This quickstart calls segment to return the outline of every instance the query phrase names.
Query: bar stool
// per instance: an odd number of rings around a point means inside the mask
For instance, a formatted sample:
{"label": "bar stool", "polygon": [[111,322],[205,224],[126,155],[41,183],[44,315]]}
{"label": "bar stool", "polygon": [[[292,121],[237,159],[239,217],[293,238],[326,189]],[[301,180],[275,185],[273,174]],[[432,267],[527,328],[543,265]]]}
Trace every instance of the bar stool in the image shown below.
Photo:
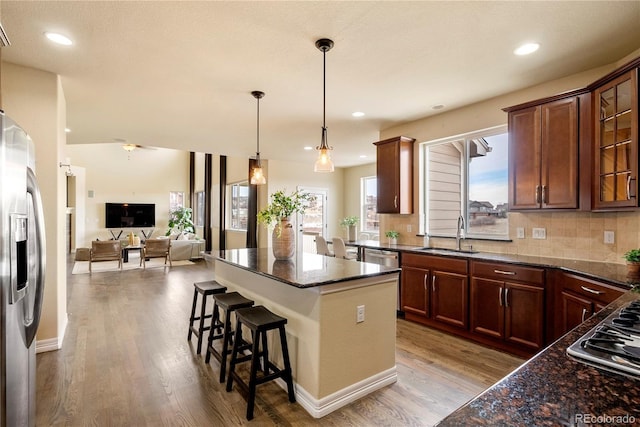
{"label": "bar stool", "polygon": [[[281,377],[286,381],[289,400],[292,403],[296,401],[294,393],[291,368],[285,331],[285,326],[287,319],[274,314],[263,306],[250,307],[236,310],[236,323],[234,343],[230,363],[229,373],[226,388],[229,393],[232,389],[234,379],[241,388],[248,392],[248,397],[246,417],[250,421],[253,417],[255,398],[256,386]],[[278,329],[279,333],[284,365],[283,370],[277,367],[268,359],[268,352],[267,331]],[[235,371],[236,364],[251,360],[249,384],[245,383]],[[242,325],[252,331],[252,344],[242,343]],[[258,378],[257,373],[259,362],[262,357],[263,362],[262,375]],[[251,355],[239,355],[239,352],[251,349]],[[263,351],[258,350],[261,342]]]}
{"label": "bar stool", "polygon": [[[229,292],[229,293],[213,295],[214,305],[213,316],[219,316],[219,310],[222,309],[225,313],[224,323],[221,323],[223,332],[216,335],[213,328],[209,333],[205,363],[209,363],[212,353],[220,363],[220,384],[225,381],[227,355],[231,354],[231,349],[230,345],[233,340],[233,331],[231,328],[231,313],[238,309],[250,307],[254,305],[254,301],[246,298],[237,292]],[[213,345],[213,340],[222,339],[222,351],[217,351]]]}
{"label": "bar stool", "polygon": [[[213,314],[206,315],[206,310],[207,298],[212,295],[226,292],[227,288],[214,280],[194,283],[194,291],[188,336],[188,340],[190,341],[193,333],[198,337],[197,346],[197,353],[200,354],[202,345],[202,339],[205,331],[213,328],[220,329],[222,326],[218,316],[213,316]],[[196,309],[198,294],[202,295],[201,309],[200,316],[196,317]],[[211,318],[211,323],[207,326],[205,326],[205,319],[208,319]],[[197,329],[194,325],[196,321],[199,321]]]}

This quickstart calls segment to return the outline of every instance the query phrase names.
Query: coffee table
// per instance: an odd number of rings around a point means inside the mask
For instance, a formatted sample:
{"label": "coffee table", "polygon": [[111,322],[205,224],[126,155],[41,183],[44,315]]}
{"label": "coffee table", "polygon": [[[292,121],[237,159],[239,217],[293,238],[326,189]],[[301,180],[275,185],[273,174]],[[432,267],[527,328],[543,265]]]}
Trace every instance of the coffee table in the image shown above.
{"label": "coffee table", "polygon": [[130,246],[123,247],[122,250],[123,262],[126,263],[129,261],[129,251],[132,250],[138,250],[140,254],[141,257],[142,255],[142,250],[143,246],[141,245],[134,246],[130,245]]}

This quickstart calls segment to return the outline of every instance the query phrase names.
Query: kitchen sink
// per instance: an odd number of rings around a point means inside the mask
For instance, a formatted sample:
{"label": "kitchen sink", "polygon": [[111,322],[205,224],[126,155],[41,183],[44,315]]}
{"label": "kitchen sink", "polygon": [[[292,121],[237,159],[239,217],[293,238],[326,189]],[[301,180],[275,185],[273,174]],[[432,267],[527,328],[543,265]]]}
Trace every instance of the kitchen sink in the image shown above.
{"label": "kitchen sink", "polygon": [[463,249],[457,250],[459,249],[442,248],[426,247],[422,247],[415,250],[430,252],[447,252],[451,253],[470,254],[474,254],[479,252],[477,251],[467,249]]}

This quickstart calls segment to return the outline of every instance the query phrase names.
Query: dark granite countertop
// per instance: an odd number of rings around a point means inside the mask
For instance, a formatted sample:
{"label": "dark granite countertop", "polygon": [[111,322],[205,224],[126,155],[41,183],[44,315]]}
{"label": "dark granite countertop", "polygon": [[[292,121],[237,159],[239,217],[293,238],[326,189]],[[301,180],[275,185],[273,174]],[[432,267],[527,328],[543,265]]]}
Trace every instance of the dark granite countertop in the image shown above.
{"label": "dark granite countertop", "polygon": [[457,252],[445,249],[429,248],[407,245],[390,245],[383,242],[371,240],[345,242],[346,245],[370,249],[375,249],[424,254],[462,258],[473,260],[518,264],[546,268],[556,268],[597,280],[602,280],[627,289],[632,288],[626,277],[627,272],[625,264],[574,260],[549,257],[503,254],[484,252]]}
{"label": "dark granite countertop", "polygon": [[[600,370],[573,359],[566,354],[566,349],[612,312],[631,301],[640,298],[640,294],[630,290],[606,308],[565,335],[503,379],[448,416],[438,424],[439,427],[468,425],[483,426],[558,426],[590,425],[638,425],[640,421],[640,379]],[[628,418],[610,418],[608,422],[598,422],[596,418],[590,418],[593,422],[586,422],[588,417],[624,417]]]}
{"label": "dark granite countertop", "polygon": [[264,248],[260,249],[235,249],[216,252],[217,259],[228,264],[301,288],[305,288],[324,285],[365,278],[399,273],[400,269],[369,263],[365,263],[308,253],[298,253],[290,260],[276,260],[270,249]]}

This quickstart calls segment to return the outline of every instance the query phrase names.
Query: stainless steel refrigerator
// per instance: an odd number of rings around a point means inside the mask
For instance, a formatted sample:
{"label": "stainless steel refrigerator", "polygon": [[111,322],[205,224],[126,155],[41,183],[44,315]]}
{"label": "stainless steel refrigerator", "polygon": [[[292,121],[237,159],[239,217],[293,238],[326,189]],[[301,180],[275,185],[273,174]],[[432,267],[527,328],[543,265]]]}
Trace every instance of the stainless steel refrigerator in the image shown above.
{"label": "stainless steel refrigerator", "polygon": [[35,335],[40,320],[45,274],[45,245],[44,222],[41,199],[35,176],[34,145],[27,133],[12,120],[0,112],[0,119],[2,132],[0,146],[0,219],[2,227],[0,250],[1,283],[2,287],[0,307],[1,329],[0,352],[0,426],[35,426]]}

